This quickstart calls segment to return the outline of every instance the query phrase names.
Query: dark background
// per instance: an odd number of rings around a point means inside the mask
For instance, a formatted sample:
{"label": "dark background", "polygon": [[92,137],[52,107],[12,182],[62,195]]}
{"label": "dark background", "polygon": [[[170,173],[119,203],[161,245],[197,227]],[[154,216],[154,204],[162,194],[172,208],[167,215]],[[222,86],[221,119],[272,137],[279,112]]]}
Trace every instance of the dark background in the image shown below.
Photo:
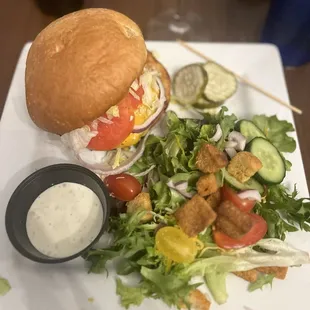
{"label": "dark background", "polygon": [[[185,8],[198,12],[203,18],[202,31],[207,41],[220,42],[259,42],[261,32],[270,4],[268,0],[187,0]],[[1,0],[0,17],[0,36],[1,40],[0,59],[0,114],[2,111],[18,57],[24,44],[34,39],[37,34],[55,18],[44,15],[37,7],[34,0]],[[292,104],[302,109],[304,113],[302,116],[295,115],[295,119],[305,167],[306,175],[310,177],[310,145],[307,132],[310,110],[308,103],[310,96],[310,64],[295,68],[285,68],[285,75]],[[85,0],[85,7],[106,7],[122,12],[137,22],[148,39],[155,39],[146,35],[146,29],[148,21],[162,10],[175,5],[176,0]]]}

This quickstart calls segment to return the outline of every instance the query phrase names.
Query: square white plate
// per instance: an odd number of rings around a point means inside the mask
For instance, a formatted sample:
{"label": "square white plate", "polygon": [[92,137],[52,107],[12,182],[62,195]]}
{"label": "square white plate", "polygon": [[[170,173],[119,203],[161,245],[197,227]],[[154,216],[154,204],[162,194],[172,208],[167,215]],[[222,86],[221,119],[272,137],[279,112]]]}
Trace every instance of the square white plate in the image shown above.
{"label": "square white plate", "polygon": [[[14,190],[22,180],[37,169],[51,164],[72,161],[59,142],[57,137],[37,129],[28,116],[25,104],[24,81],[25,61],[30,44],[26,44],[22,51],[10,89],[0,124],[0,266],[0,276],[8,279],[13,289],[5,296],[0,298],[0,310],[78,310],[121,309],[118,298],[115,293],[114,273],[99,275],[87,274],[82,258],[60,265],[45,265],[34,263],[20,256],[10,244],[5,231],[4,216],[7,203]],[[193,46],[234,71],[246,77],[284,100],[288,98],[283,71],[278,51],[274,46],[257,44],[208,44],[200,43]],[[250,293],[246,292],[247,282],[232,275],[228,278],[227,287],[230,296],[227,304],[219,306],[212,302],[212,310],[272,310],[276,309],[287,310],[297,309],[301,310],[309,308],[310,277],[310,265],[297,268],[291,268],[285,281],[275,280],[272,290],[270,287]],[[255,114],[276,114],[279,118],[294,122],[290,111],[246,86],[240,85],[238,91],[227,103],[228,109],[239,117],[249,118]],[[185,64],[202,60],[175,43],[159,42],[148,42],[149,49],[157,52],[159,59],[171,73]],[[296,152],[287,157],[293,164],[292,171],[287,174],[286,182],[291,188],[296,182],[301,196],[309,196],[300,151],[298,144]],[[299,232],[289,236],[288,241],[296,247],[310,252],[310,234]],[[153,310],[166,308],[160,301],[146,300],[141,306],[133,309],[144,309]],[[91,297],[95,300],[91,303],[87,300]]]}

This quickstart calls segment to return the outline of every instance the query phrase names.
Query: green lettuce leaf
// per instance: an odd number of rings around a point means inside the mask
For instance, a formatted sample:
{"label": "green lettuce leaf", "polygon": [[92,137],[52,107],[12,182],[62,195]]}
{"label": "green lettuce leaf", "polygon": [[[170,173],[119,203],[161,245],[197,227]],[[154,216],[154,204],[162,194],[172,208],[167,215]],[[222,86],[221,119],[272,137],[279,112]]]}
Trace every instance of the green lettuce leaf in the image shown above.
{"label": "green lettuce leaf", "polygon": [[310,231],[310,198],[301,198],[297,199],[297,193],[296,189],[291,193],[282,185],[276,185],[268,187],[266,199],[260,203],[256,203],[255,212],[263,217],[267,221],[268,229],[266,236],[268,238],[276,238],[284,240],[287,232],[293,232],[299,229],[307,231]]}
{"label": "green lettuce leaf", "polygon": [[259,274],[258,279],[254,282],[250,283],[248,287],[248,291],[252,292],[258,289],[262,289],[265,285],[270,284],[272,287],[272,283],[275,276],[274,274]]}
{"label": "green lettuce leaf", "polygon": [[165,210],[165,208],[168,208],[173,211],[177,209],[179,207],[184,203],[186,202],[186,198],[178,192],[176,190],[169,188],[166,182],[159,181],[152,187],[150,193],[152,201],[154,205],[154,210],[155,212],[159,212]]}
{"label": "green lettuce leaf", "polygon": [[150,269],[142,266],[141,270],[141,274],[143,277],[149,281],[154,283],[163,293],[168,293],[166,294],[172,293],[182,288],[182,287],[187,285],[190,279],[187,277],[179,277],[174,274],[169,274],[165,275],[163,270],[161,267],[157,269]]}
{"label": "green lettuce leaf", "polygon": [[4,278],[1,278],[0,276],[0,296],[4,296],[5,295],[11,290],[11,286],[8,280]]}
{"label": "green lettuce leaf", "polygon": [[[292,266],[310,263],[310,258],[308,253],[294,248],[279,239],[261,239],[256,245],[220,253],[216,256],[210,256],[206,258],[199,258],[179,271],[182,276],[192,277],[195,276],[204,276],[205,281],[211,292],[215,300],[220,304],[225,303],[228,297],[226,289],[226,274],[231,272],[240,271],[245,271],[264,266]],[[271,276],[261,278],[259,282],[249,288],[252,290],[261,287],[268,282],[271,282]]]}
{"label": "green lettuce leaf", "polygon": [[222,131],[222,136],[220,140],[216,143],[216,145],[220,150],[224,150],[225,141],[227,138],[229,134],[234,128],[237,117],[233,114],[231,115],[227,115],[221,120],[219,124],[220,124]]}
{"label": "green lettuce leaf", "polygon": [[160,299],[166,303],[170,307],[175,306],[179,306],[181,302],[187,304],[187,298],[190,292],[202,284],[202,283],[189,284],[190,278],[186,276],[179,274],[172,269],[168,274],[165,271],[164,265],[156,269],[151,269],[142,267],[141,274],[144,280],[143,284],[151,287],[152,297],[156,299]]}
{"label": "green lettuce leaf", "polygon": [[294,132],[294,128],[292,124],[284,120],[279,120],[276,115],[270,116],[270,117],[263,115],[254,116],[252,120],[256,126],[258,126],[266,136],[269,141],[281,152],[294,152],[296,148],[296,141],[286,133],[290,132]]}
{"label": "green lettuce leaf", "polygon": [[216,143],[216,146],[221,150],[225,149],[224,148],[225,141],[230,132],[234,129],[235,121],[236,123],[237,118],[234,114],[230,115],[225,114],[228,110],[228,108],[224,106],[223,106],[220,111],[216,114],[212,114],[208,113],[204,114],[204,118],[206,123],[215,125],[219,124],[221,126],[222,132],[222,136],[220,140]]}
{"label": "green lettuce leaf", "polygon": [[159,259],[157,254],[148,250],[154,248],[155,243],[154,234],[154,230],[157,225],[155,224],[141,224],[140,221],[145,212],[138,212],[131,215],[126,214],[122,214],[118,217],[110,217],[110,232],[114,232],[114,241],[112,247],[105,249],[91,249],[83,256],[86,261],[90,262],[90,267],[89,272],[96,273],[101,273],[106,271],[106,263],[110,260],[112,260],[117,257],[121,258],[121,259],[117,266],[117,270],[118,274],[123,275],[136,271],[140,271],[140,267],[144,264],[139,260],[144,259],[148,266],[158,266]]}
{"label": "green lettuce leaf", "polygon": [[[190,277],[195,276],[203,276],[210,273],[216,272],[225,273],[239,271],[244,271],[265,266],[275,266],[284,267],[310,263],[310,258],[308,253],[294,248],[283,241],[278,239],[261,239],[255,246],[251,246],[227,252],[222,252],[220,256],[198,259],[197,260],[180,271],[182,275]],[[258,245],[260,250],[256,250]]]}
{"label": "green lettuce leaf", "polygon": [[227,299],[228,299],[228,295],[226,287],[226,281],[227,273],[223,272],[215,271],[207,273],[206,273],[204,278],[205,282],[211,293],[216,302],[221,305],[222,304],[226,303]]}
{"label": "green lettuce leaf", "polygon": [[148,289],[142,286],[137,287],[133,287],[123,284],[122,280],[118,278],[116,280],[116,292],[118,296],[119,294],[121,301],[121,305],[126,309],[133,305],[139,306],[143,301],[148,294]]}
{"label": "green lettuce leaf", "polygon": [[120,255],[120,251],[116,250],[115,251],[107,249],[108,250],[102,249],[93,249],[95,250],[91,250],[83,257],[86,261],[90,262],[89,273],[102,273],[106,271],[106,263],[110,260],[114,259]]}

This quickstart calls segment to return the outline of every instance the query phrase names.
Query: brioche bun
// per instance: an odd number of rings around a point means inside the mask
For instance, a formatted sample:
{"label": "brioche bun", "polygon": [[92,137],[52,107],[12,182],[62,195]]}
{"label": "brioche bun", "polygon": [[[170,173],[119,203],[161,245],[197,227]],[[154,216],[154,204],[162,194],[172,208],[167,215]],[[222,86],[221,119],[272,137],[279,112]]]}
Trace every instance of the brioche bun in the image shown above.
{"label": "brioche bun", "polygon": [[27,58],[25,79],[27,108],[30,116],[36,125],[42,129],[60,135],[81,127],[101,116],[112,106],[120,102],[127,93],[132,82],[142,73],[147,57],[147,52],[143,36],[140,29],[132,20],[118,12],[106,9],[86,9],[65,16],[53,22],[42,31],[36,38],[31,47]]}

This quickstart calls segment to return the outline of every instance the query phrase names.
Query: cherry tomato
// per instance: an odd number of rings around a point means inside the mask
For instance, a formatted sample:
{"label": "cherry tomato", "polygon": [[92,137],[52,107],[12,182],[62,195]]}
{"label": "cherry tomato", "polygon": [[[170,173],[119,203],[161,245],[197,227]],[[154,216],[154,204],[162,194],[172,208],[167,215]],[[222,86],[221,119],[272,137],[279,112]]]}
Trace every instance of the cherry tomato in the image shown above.
{"label": "cherry tomato", "polygon": [[230,201],[243,212],[250,212],[253,208],[255,206],[256,202],[255,200],[247,199],[243,199],[239,197],[235,191],[228,186],[226,185],[224,185],[221,190],[221,196],[223,201],[227,201],[226,200]]}
{"label": "cherry tomato", "polygon": [[141,185],[138,180],[134,177],[128,174],[123,173],[121,174],[115,175],[111,175],[105,178],[104,182],[108,189],[111,195],[116,198],[123,201],[130,201],[134,199],[141,191]]}
{"label": "cherry tomato", "polygon": [[167,226],[158,230],[155,237],[155,242],[157,250],[163,255],[170,261],[173,261],[179,263],[189,263],[194,260],[197,253],[198,249],[195,239],[190,238],[182,231],[175,227]]}
{"label": "cherry tomato", "polygon": [[236,239],[232,238],[220,231],[213,231],[213,237],[215,242],[219,247],[227,249],[233,249],[240,248],[254,244],[260,240],[264,237],[267,231],[267,224],[265,220],[260,216],[256,214],[248,214],[252,217],[253,225],[249,232],[244,235],[240,238]]}

